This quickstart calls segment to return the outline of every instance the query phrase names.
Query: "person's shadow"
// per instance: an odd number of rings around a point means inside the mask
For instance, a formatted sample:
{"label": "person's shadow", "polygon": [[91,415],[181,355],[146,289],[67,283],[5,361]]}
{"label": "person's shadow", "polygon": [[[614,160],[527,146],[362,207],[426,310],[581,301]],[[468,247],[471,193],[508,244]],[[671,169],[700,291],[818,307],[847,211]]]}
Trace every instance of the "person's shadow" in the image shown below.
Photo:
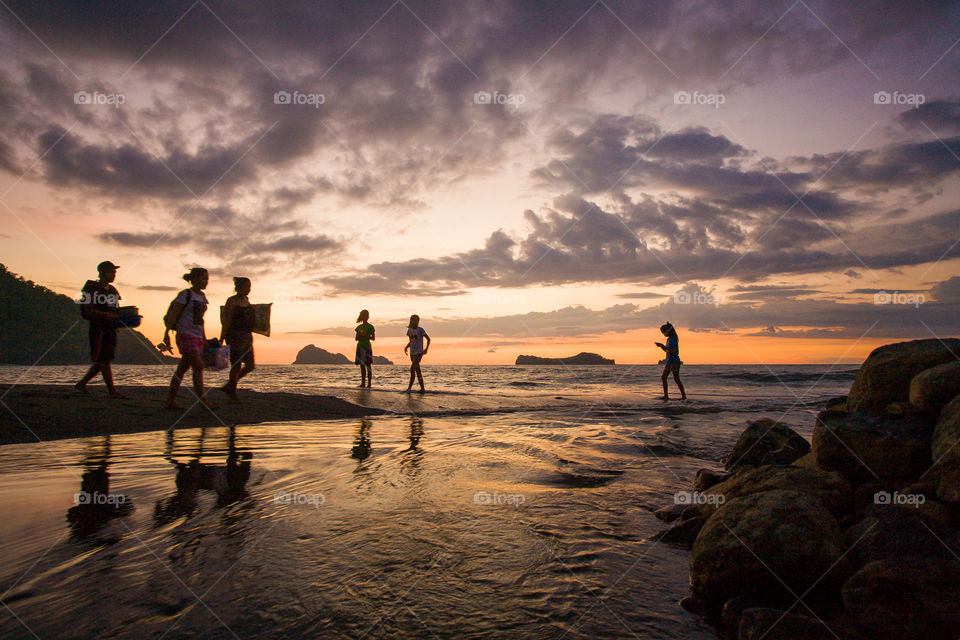
{"label": "person's shadow", "polygon": [[78,537],[88,536],[103,528],[110,520],[130,514],[134,508],[132,500],[128,495],[111,493],[108,468],[110,455],[110,436],[106,435],[100,439],[92,442],[83,462],[85,470],[81,477],[80,491],[74,496],[75,506],[68,509],[66,516],[73,536]]}
{"label": "person's shadow", "polygon": [[176,469],[175,484],[176,489],[174,495],[159,499],[154,507],[154,521],[158,527],[182,517],[190,517],[198,511],[198,496],[201,489],[215,492],[217,496],[216,506],[221,507],[243,500],[248,496],[245,487],[250,475],[252,460],[252,452],[238,449],[236,445],[236,429],[230,426],[228,435],[226,460],[224,466],[202,462],[206,429],[202,429],[192,451],[188,452],[186,462],[177,457],[173,430],[168,431],[164,456]]}

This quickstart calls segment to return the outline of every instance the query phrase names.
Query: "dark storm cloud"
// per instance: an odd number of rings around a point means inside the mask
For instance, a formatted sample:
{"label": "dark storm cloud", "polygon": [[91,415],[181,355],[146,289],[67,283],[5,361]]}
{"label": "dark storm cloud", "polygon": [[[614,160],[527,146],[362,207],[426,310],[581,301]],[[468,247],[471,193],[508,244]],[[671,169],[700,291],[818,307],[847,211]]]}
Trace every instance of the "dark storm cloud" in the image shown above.
{"label": "dark storm cloud", "polygon": [[898,122],[905,128],[927,133],[929,129],[939,135],[953,135],[960,134],[960,101],[935,100],[926,103],[916,108],[902,112],[898,117]]}

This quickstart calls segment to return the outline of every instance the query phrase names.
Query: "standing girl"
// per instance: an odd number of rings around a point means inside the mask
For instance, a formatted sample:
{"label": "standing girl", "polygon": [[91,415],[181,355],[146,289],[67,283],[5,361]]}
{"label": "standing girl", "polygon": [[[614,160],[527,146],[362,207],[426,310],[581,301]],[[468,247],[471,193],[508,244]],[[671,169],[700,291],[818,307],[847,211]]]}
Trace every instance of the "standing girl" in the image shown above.
{"label": "standing girl", "polygon": [[208,283],[209,277],[207,269],[195,267],[188,273],[183,275],[183,279],[190,283],[191,287],[180,292],[172,304],[164,321],[167,328],[163,342],[169,346],[169,331],[173,328],[176,332],[176,345],[181,355],[181,359],[172,377],[165,407],[171,409],[182,409],[176,402],[176,396],[186,370],[192,368],[194,391],[199,402],[210,409],[217,408],[206,400],[203,385],[203,370],[202,355],[205,346],[204,317],[208,303],[203,291]]}
{"label": "standing girl", "polygon": [[678,335],[673,325],[668,322],[660,327],[661,333],[667,338],[666,345],[655,341],[655,345],[664,350],[666,354],[665,365],[662,375],[663,394],[662,399],[668,400],[667,376],[671,371],[675,381],[681,393],[681,399],[686,399],[684,387],[679,376],[679,368],[682,363],[679,357]]}
{"label": "standing girl", "polygon": [[231,367],[228,381],[221,389],[235,402],[240,402],[237,393],[237,385],[239,380],[255,369],[252,333],[255,321],[255,311],[248,298],[251,288],[250,278],[234,277],[236,295],[229,297],[225,303],[221,325],[221,338],[230,348]]}
{"label": "standing girl", "polygon": [[[409,351],[411,360],[410,377],[408,387],[406,392],[410,393],[415,377],[418,379],[421,393],[425,391],[420,364],[422,357],[426,354],[430,344],[430,338],[422,327],[419,326],[420,317],[415,314],[410,317],[407,331],[408,343],[404,349],[405,354]],[[424,346],[424,337],[426,340],[426,346]]]}
{"label": "standing girl", "polygon": [[356,320],[357,324],[355,339],[357,343],[355,359],[355,364],[360,365],[361,379],[361,383],[360,387],[370,388],[372,381],[372,365],[373,361],[372,346],[371,342],[375,339],[375,330],[373,325],[368,322],[369,316],[369,310],[362,310]]}

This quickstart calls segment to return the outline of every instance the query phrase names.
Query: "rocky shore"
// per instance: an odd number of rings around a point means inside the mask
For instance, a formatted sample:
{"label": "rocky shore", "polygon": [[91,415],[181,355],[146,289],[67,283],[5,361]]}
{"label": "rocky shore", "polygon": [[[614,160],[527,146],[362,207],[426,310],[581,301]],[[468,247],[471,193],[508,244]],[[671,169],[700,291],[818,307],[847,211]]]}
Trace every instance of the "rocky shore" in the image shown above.
{"label": "rocky shore", "polygon": [[728,457],[723,470],[700,470],[691,491],[676,494],[675,503],[656,512],[657,516],[674,524],[654,539],[690,547],[691,594],[681,605],[708,618],[725,638],[779,640],[957,640],[960,631],[960,339],[931,339],[892,344],[875,349],[863,364],[847,396],[832,400],[817,416],[811,444],[788,427],[767,419],[751,422]]}

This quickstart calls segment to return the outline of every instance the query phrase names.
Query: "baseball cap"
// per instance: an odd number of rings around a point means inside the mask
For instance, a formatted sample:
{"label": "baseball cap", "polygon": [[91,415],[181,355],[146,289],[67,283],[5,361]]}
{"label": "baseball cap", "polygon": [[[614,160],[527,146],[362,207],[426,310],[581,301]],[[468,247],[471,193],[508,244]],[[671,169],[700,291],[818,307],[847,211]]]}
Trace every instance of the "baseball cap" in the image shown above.
{"label": "baseball cap", "polygon": [[103,261],[97,265],[98,272],[102,272],[108,270],[115,270],[119,268],[119,266],[114,264],[110,261]]}

